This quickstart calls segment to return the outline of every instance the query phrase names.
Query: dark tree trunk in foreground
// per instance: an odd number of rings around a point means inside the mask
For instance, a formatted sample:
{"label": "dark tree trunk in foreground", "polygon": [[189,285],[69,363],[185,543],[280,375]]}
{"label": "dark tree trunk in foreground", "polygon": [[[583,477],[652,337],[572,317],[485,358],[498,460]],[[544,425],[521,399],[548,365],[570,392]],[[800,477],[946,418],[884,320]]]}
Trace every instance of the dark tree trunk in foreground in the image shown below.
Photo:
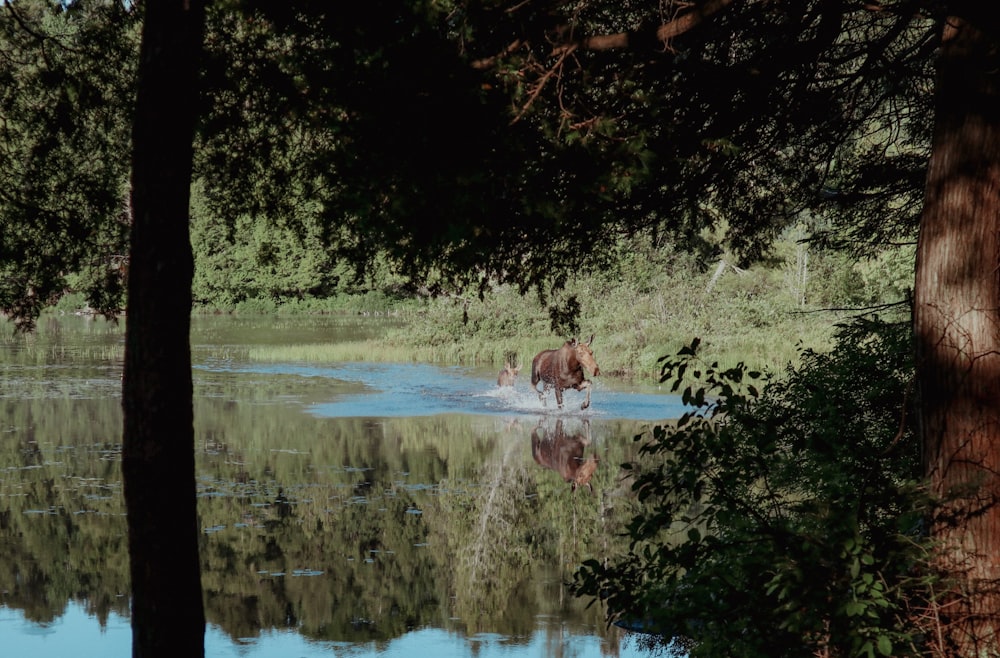
{"label": "dark tree trunk in foreground", "polygon": [[199,567],[194,460],[193,402],[189,337],[193,259],[188,230],[196,80],[204,21],[204,5],[198,0],[148,0],[142,4],[145,16],[133,141],[132,210],[123,399],[124,418],[123,473],[128,525],[132,591],[133,657],[193,658],[204,655],[204,613]]}
{"label": "dark tree trunk in foreground", "polygon": [[935,607],[938,625],[931,637],[938,644],[937,655],[970,657],[995,654],[1000,643],[1000,598],[997,585],[1000,574],[1000,319],[1000,85],[997,35],[974,20],[952,18],[945,28],[936,92],[936,122],[918,250],[914,318],[918,350],[918,372],[926,468],[933,494],[947,501],[934,520],[933,533],[940,546],[937,566],[954,581],[942,586],[949,593]]}

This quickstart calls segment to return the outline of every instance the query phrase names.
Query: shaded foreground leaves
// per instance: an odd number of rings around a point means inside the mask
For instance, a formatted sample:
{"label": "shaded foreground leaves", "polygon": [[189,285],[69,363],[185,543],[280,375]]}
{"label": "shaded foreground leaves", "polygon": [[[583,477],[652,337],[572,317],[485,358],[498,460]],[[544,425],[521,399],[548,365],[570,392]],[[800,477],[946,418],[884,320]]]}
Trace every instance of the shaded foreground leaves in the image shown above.
{"label": "shaded foreground leaves", "polygon": [[576,575],[576,592],[601,598],[614,622],[650,632],[651,643],[683,646],[694,656],[906,655],[920,653],[919,615],[927,596],[925,497],[920,485],[919,445],[915,437],[907,388],[913,373],[908,327],[860,320],[840,328],[836,348],[826,355],[805,350],[802,365],[780,381],[762,377],[742,365],[725,370],[698,360],[697,341],[663,364],[663,375],[696,408],[673,425],[656,427],[650,435],[639,435],[641,458],[628,466],[636,475],[633,488],[645,506],[629,525],[630,551],[607,564],[589,560]]}

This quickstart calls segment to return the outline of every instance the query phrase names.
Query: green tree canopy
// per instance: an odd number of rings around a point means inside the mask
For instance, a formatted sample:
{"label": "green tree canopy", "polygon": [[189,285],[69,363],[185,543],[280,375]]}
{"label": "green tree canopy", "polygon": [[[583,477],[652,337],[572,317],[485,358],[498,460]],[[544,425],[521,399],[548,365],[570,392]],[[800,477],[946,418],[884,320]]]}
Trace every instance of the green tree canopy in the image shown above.
{"label": "green tree canopy", "polygon": [[0,6],[0,246],[0,310],[29,326],[41,309],[63,293],[72,274],[79,277],[78,283],[96,309],[110,314],[120,308],[127,248],[129,136],[137,33],[136,12],[120,3],[91,0],[61,4],[42,0],[24,0]]}
{"label": "green tree canopy", "polygon": [[239,214],[265,214],[277,221],[302,222],[304,213],[320,217],[335,256],[362,268],[384,254],[414,283],[459,285],[512,281],[526,288],[560,278],[564,272],[602,259],[600,244],[612,240],[624,224],[616,214],[608,171],[621,153],[607,144],[559,143],[530,122],[511,123],[508,97],[494,72],[476,70],[455,40],[450,20],[443,10],[396,2],[369,2],[346,22],[338,11],[321,4],[290,7],[246,2],[245,13],[216,11],[210,29],[206,88],[210,103],[200,145],[199,168],[211,210],[230,221]]}
{"label": "green tree canopy", "polygon": [[[350,21],[323,3],[220,2],[210,7],[195,166],[206,199],[197,234],[212,243],[195,245],[217,265],[226,244],[252,249],[252,235],[273,231],[275,244],[295,234],[317,262],[342,263],[361,272],[381,257],[415,286],[463,286],[507,282],[544,292],[574,270],[606,266],[619,237],[640,233],[671,236],[691,248],[706,249],[700,233],[706,226],[722,230],[728,247],[748,261],[765,255],[771,239],[791,223],[808,222],[813,237],[866,254],[873,246],[913,239],[929,147],[932,22],[903,12],[877,11],[839,2],[739,3],[692,27],[649,5],[588,2],[570,9],[557,3],[453,2],[431,5],[384,0],[354,10]],[[137,43],[134,6],[97,0],[63,5],[34,0],[5,7],[5,100],[9,167],[3,167],[3,263],[9,264],[2,307],[27,319],[67,287],[66,275],[79,272],[92,306],[105,312],[120,307],[128,216],[126,198],[128,130]],[[274,281],[276,288],[309,289],[308,284]],[[334,279],[315,288],[331,291]]]}

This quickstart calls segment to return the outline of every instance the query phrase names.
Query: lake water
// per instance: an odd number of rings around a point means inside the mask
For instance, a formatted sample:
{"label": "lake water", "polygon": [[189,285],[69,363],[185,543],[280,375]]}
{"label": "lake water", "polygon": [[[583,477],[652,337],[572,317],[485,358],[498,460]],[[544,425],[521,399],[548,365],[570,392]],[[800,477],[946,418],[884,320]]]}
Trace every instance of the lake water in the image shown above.
{"label": "lake water", "polygon": [[[202,574],[208,623],[206,654],[213,657],[426,656],[434,657],[631,656],[644,653],[626,632],[606,625],[600,607],[572,596],[566,587],[580,562],[620,551],[620,534],[634,507],[621,465],[636,455],[635,435],[681,413],[680,399],[596,377],[591,409],[579,410],[584,394],[568,391],[564,410],[542,405],[523,375],[514,389],[497,389],[495,370],[423,364],[345,363],[260,363],[249,358],[250,347],[353,339],[381,331],[378,320],[329,316],[287,319],[224,317],[196,317],[192,325],[199,508],[202,531]],[[127,552],[120,472],[122,327],[71,316],[45,319],[36,336],[5,336],[0,344],[0,590],[0,655],[123,658],[130,655]],[[581,462],[597,468],[584,478]]]}

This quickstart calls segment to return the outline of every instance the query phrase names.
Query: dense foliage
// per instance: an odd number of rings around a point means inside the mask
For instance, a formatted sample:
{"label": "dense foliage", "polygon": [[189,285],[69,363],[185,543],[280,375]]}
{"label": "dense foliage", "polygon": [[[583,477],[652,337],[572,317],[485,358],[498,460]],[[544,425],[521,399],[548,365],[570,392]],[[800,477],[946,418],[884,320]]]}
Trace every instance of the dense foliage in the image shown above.
{"label": "dense foliage", "polygon": [[537,123],[555,145],[583,143],[591,154],[614,149],[613,167],[607,169],[609,203],[631,228],[662,229],[694,238],[705,224],[725,229],[729,246],[749,260],[766,252],[768,241],[792,223],[808,217],[811,231],[863,251],[914,235],[929,145],[931,58],[936,42],[934,23],[918,11],[879,11],[876,7],[830,1],[725,3],[725,11],[712,12],[724,3],[707,3],[705,20],[688,29],[681,15],[685,3],[522,3],[501,1],[454,3],[463,46],[477,64],[492,68],[511,91],[518,119]]}
{"label": "dense foliage", "polygon": [[[798,225],[803,236],[873,255],[913,235],[928,144],[927,92],[932,41],[928,21],[820,2],[788,4],[745,3],[657,49],[652,30],[663,18],[655,7],[587,2],[578,7],[500,2],[412,3],[386,0],[357,8],[350,21],[320,3],[214,2],[209,13],[196,160],[193,246],[199,257],[195,300],[223,306],[251,299],[298,300],[352,290],[359,274],[389,277],[403,289],[453,293],[510,283],[523,293],[534,286],[555,315],[571,320],[576,308],[557,292],[573,273],[607,270],[624,242],[640,235],[714,259],[723,250],[742,266],[768,255],[773,239]],[[29,321],[43,305],[69,289],[84,291],[92,307],[109,313],[122,307],[129,132],[140,5],[97,0],[60,4],[34,0],[2,8],[6,165],[1,167],[4,281],[3,310]],[[631,35],[625,45],[599,47],[594,35]],[[705,241],[705,226],[718,229],[717,240]]]}
{"label": "dense foliage", "polygon": [[744,365],[726,369],[699,360],[696,342],[663,364],[665,377],[693,408],[673,426],[658,426],[650,436],[640,435],[642,458],[633,464],[633,489],[645,506],[628,527],[632,550],[608,563],[592,559],[577,575],[576,591],[603,599],[613,620],[660,636],[661,641],[683,644],[693,656],[803,656],[909,655],[921,652],[920,611],[928,595],[926,513],[910,391],[913,368],[908,328],[876,322],[857,322],[840,328],[836,348],[828,353],[806,352],[802,366],[781,379],[763,379]]}
{"label": "dense foliage", "polygon": [[29,326],[41,309],[60,297],[70,286],[85,292],[91,305],[105,313],[120,309],[127,255],[129,137],[137,32],[136,14],[117,3],[94,1],[55,3],[44,0],[25,0],[0,6],[0,249],[0,310]]}
{"label": "dense foliage", "polygon": [[606,262],[600,244],[614,240],[626,218],[612,215],[606,173],[616,153],[596,151],[588,145],[559,143],[529,123],[510,124],[509,103],[494,73],[475,69],[453,39],[447,7],[389,1],[365,4],[345,22],[339,11],[320,5],[289,6],[248,2],[236,13],[223,4],[210,21],[209,62],[206,71],[207,108],[198,164],[212,218],[233,227],[242,215],[264,216],[271,224],[298,227],[307,234],[315,224],[337,261],[350,263],[365,272],[382,257],[410,282],[434,290],[512,282],[523,288],[560,280],[566,272]]}

